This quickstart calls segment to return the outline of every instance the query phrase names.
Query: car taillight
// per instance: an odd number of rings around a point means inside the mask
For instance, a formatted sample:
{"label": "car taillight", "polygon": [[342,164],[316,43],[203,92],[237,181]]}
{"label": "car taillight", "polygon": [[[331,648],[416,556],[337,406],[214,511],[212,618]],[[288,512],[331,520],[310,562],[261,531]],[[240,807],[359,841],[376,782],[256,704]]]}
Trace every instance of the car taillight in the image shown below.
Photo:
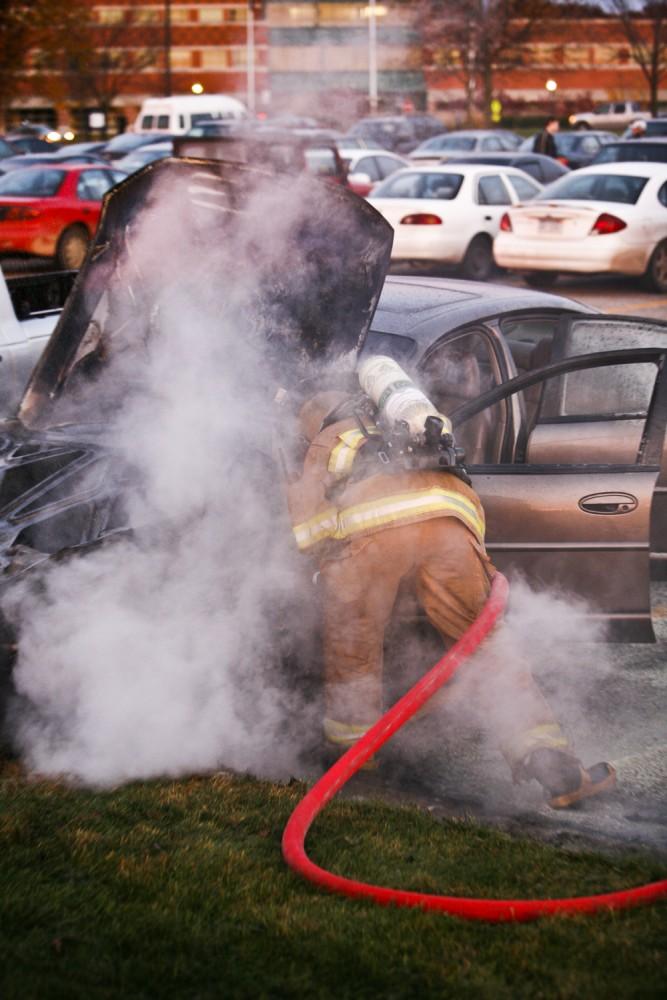
{"label": "car taillight", "polygon": [[555,158],[557,162],[558,162],[567,167],[571,166],[570,165],[570,162],[567,157],[561,156],[559,156]]}
{"label": "car taillight", "polygon": [[591,230],[591,234],[596,233],[602,235],[615,233],[627,227],[627,223],[617,217],[607,213],[602,213],[595,222]]}
{"label": "car taillight", "polygon": [[430,213],[418,213],[405,216],[401,219],[400,224],[405,225],[442,225],[442,219],[437,215]]}
{"label": "car taillight", "polygon": [[30,219],[37,218],[40,214],[39,210],[33,207],[25,206],[9,206],[4,213],[2,213],[4,219],[12,221],[22,221]]}
{"label": "car taillight", "polygon": [[499,229],[505,232],[513,232],[511,221],[508,213],[504,213],[501,219]]}

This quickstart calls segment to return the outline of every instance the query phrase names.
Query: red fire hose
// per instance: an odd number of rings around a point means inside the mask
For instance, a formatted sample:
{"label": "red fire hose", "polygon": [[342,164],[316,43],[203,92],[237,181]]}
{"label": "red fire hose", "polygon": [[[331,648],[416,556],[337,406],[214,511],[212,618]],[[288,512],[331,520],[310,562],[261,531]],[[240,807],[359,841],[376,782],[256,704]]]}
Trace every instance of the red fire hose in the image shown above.
{"label": "red fire hose", "polygon": [[525,921],[549,914],[595,912],[602,909],[621,909],[653,902],[667,896],[667,879],[631,889],[592,896],[538,900],[495,900],[433,895],[375,886],[335,875],[314,864],[305,853],[305,838],[316,816],[367,760],[451,678],[482,642],[504,610],[509,584],[499,572],[494,578],[489,599],[476,621],[442,659],[324,774],[294,810],[284,831],[282,843],[283,855],[288,865],[308,880],[330,891],[356,898],[368,898],[379,904],[412,907],[443,912],[464,918],[494,922]]}

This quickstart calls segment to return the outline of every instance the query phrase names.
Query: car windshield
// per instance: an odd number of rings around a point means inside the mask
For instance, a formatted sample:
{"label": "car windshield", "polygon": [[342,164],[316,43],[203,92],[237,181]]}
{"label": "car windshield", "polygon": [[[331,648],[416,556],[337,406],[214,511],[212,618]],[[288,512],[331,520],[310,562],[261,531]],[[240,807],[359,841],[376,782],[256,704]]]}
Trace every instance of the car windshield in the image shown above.
{"label": "car windshield", "polygon": [[565,177],[544,188],[539,200],[586,200],[635,204],[647,182],[648,178],[635,176],[606,174],[595,174],[581,175],[576,173]]}
{"label": "car windshield", "polygon": [[65,177],[65,171],[54,169],[23,169],[10,172],[0,179],[0,196],[50,197],[55,195],[59,189]]}
{"label": "car windshield", "polygon": [[444,200],[453,200],[457,196],[463,181],[463,175],[455,173],[432,173],[405,171],[399,171],[377,186],[372,197],[433,199]]}

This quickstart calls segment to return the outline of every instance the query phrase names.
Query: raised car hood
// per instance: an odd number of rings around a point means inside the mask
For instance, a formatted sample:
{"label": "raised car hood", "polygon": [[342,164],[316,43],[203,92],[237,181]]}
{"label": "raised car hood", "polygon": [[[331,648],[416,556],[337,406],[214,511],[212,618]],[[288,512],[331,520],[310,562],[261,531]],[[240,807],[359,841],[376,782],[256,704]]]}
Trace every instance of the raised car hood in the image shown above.
{"label": "raised car hood", "polygon": [[[151,318],[165,282],[145,267],[135,249],[146,234],[141,232],[146,213],[178,213],[178,227],[186,227],[189,238],[201,234],[202,254],[195,266],[205,275],[207,295],[221,316],[235,307],[237,321],[264,339],[283,385],[305,377],[308,364],[326,362],[362,348],[389,264],[393,231],[368,203],[344,189],[304,175],[287,177],[239,163],[171,158],[149,166],[126,180],[107,196],[94,243],[51,338],[25,390],[17,416],[26,427],[50,426],[54,404],[69,392],[70,375],[87,371],[81,362],[94,355],[96,371],[115,351],[114,337],[106,335],[94,318],[103,297],[105,314],[125,318],[121,349],[127,350],[129,337],[139,343],[152,331]],[[252,293],[245,297],[235,294],[249,268],[239,261],[241,246],[246,253],[252,248]],[[192,274],[168,272],[169,285],[192,282]],[[168,260],[171,248],[155,242],[154,258]],[[85,419],[97,420],[96,412],[88,412]],[[290,205],[283,214],[277,208]]]}

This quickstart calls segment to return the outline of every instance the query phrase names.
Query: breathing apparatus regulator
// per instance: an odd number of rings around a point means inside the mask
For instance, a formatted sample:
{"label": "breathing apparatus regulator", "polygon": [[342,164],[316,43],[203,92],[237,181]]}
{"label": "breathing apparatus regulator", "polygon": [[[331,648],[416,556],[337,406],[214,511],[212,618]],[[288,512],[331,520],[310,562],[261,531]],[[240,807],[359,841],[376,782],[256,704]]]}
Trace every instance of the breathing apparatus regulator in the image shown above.
{"label": "breathing apparatus regulator", "polygon": [[363,360],[358,367],[359,383],[364,393],[375,405],[375,423],[366,423],[361,406],[353,412],[366,439],[375,444],[378,459],[382,464],[399,463],[404,469],[445,469],[470,484],[464,465],[465,456],[463,449],[455,446],[450,420],[438,410],[423,392],[419,389],[395,360],[388,356],[374,355]]}

